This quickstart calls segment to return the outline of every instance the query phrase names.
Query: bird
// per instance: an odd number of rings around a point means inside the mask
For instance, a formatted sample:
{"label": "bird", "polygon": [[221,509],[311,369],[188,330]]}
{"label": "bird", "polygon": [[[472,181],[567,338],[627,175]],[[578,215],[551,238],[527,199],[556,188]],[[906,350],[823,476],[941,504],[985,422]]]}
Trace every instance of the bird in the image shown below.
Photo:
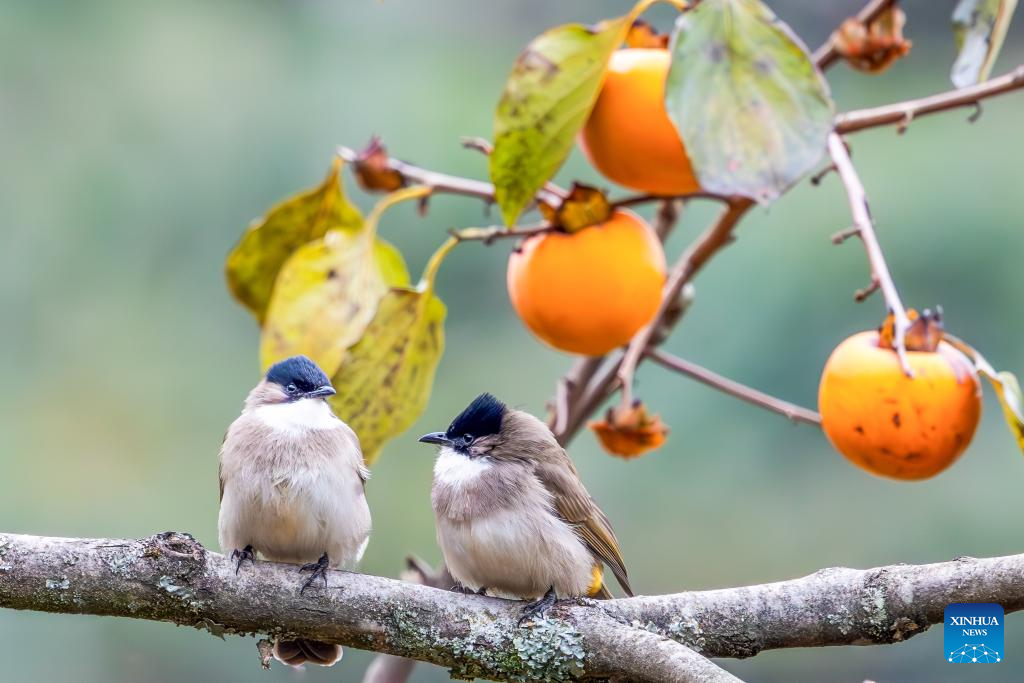
{"label": "bird", "polygon": [[626,595],[633,596],[619,544],[609,521],[587,491],[567,453],[542,421],[527,412],[510,408],[487,392],[474,399],[451,423],[446,431],[424,434],[418,441],[438,446],[431,493],[438,542],[449,571],[463,590],[527,601],[521,622],[543,614],[561,597],[611,598],[610,592],[604,580],[604,566],[609,567]]}
{"label": "bird", "polygon": [[[294,356],[272,365],[258,384],[248,394],[241,414],[228,428],[219,455],[220,505],[218,528],[220,545],[225,554],[230,552],[237,574],[246,560],[255,565],[256,556],[273,561],[301,564],[300,572],[310,572],[299,592],[303,593],[319,579],[327,587],[327,568],[350,568],[359,562],[368,544],[372,521],[364,490],[368,476],[357,435],[333,413],[325,398],[337,394],[326,374],[307,356]],[[279,661],[296,666],[306,663],[331,666],[343,656],[341,646],[304,639],[275,641],[273,653]]]}

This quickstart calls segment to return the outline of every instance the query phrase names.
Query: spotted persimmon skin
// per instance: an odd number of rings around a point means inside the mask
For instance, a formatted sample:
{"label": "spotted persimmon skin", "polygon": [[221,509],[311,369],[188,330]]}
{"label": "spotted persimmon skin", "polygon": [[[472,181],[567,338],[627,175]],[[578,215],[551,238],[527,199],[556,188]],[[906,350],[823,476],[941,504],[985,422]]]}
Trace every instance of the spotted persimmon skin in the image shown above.
{"label": "spotted persimmon skin", "polygon": [[932,477],[950,466],[964,451],[974,435],[981,413],[981,386],[971,364],[959,351],[942,341],[935,352],[908,352],[908,361],[915,374],[911,379],[902,372],[896,352],[878,345],[879,333],[871,331],[854,334],[836,348],[826,363],[819,390],[819,408],[825,433],[835,448],[854,464],[876,475],[903,480],[917,480]]}
{"label": "spotted persimmon skin", "polygon": [[626,48],[613,53],[604,85],[589,118],[579,136],[580,147],[593,166],[607,178],[616,183],[632,189],[653,194],[678,195],[693,193],[700,189],[684,146],[674,125],[669,118],[664,105],[665,82],[670,64],[670,52],[660,48]]}
{"label": "spotted persimmon skin", "polygon": [[659,306],[665,278],[665,258],[661,243],[647,223],[628,210],[616,210],[607,221],[572,233],[552,232],[530,237],[509,259],[507,281],[511,304],[527,327],[539,338],[554,348],[581,355],[602,355],[626,343],[653,318]]}

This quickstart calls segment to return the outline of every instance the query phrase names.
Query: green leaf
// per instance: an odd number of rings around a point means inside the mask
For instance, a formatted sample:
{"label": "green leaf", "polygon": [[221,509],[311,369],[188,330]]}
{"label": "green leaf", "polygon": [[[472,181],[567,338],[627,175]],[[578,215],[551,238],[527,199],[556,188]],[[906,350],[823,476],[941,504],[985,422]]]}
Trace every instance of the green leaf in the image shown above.
{"label": "green leaf", "polygon": [[575,137],[585,122],[597,98],[611,54],[622,42],[633,19],[632,14],[592,27],[574,24],[553,28],[534,39],[520,55],[509,77],[497,109],[494,127],[494,148],[490,158],[490,177],[495,186],[495,197],[507,225],[513,224],[538,191],[562,165],[571,150]]}
{"label": "green leaf", "polygon": [[681,136],[702,189],[714,193],[745,196],[763,202],[771,201],[821,161],[833,120],[833,106],[826,83],[802,44],[761,0],[705,0],[678,18],[672,40],[672,63],[666,83],[666,108]]}
{"label": "green leaf", "polygon": [[428,403],[436,369],[444,349],[444,321],[447,308],[434,293],[434,280],[440,263],[458,241],[451,239],[436,252],[417,288],[392,288],[380,301],[373,319],[358,342],[348,349],[344,360],[331,380],[338,393],[329,400],[336,414],[351,426],[359,437],[366,462],[371,465],[387,441],[408,429],[422,413]]}
{"label": "green leaf", "polygon": [[261,365],[265,369],[277,361],[299,354],[309,355],[330,376],[341,365],[346,349],[358,341],[373,318],[379,301],[391,287],[408,286],[411,280],[400,252],[390,244],[377,238],[377,227],[383,212],[397,203],[426,196],[431,190],[421,186],[400,190],[389,194],[378,203],[358,232],[330,231],[322,238],[302,246],[286,262],[279,273],[267,311],[261,339]]}
{"label": "green leaf", "polygon": [[324,236],[330,230],[356,231],[362,226],[362,217],[344,196],[340,180],[341,160],[336,158],[324,182],[317,188],[294,196],[275,206],[264,217],[253,222],[226,259],[225,271],[229,289],[239,302],[253,313],[260,324],[264,322],[277,274],[290,255],[306,243]]}
{"label": "green leaf", "polygon": [[954,36],[959,52],[951,71],[951,80],[956,87],[960,88],[979,83],[987,79],[1004,41],[1016,5],[1018,0],[960,0],[953,13],[952,18]]}

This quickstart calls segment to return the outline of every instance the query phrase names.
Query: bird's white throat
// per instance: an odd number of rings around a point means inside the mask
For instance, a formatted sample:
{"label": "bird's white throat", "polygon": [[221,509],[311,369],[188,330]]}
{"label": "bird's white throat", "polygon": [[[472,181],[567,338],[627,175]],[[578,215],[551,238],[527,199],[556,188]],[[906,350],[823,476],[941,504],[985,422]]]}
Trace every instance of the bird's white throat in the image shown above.
{"label": "bird's white throat", "polygon": [[311,430],[333,429],[339,426],[339,421],[325,401],[321,399],[301,399],[297,401],[260,406],[254,411],[256,416],[272,429],[279,432],[296,434]]}
{"label": "bird's white throat", "polygon": [[484,457],[472,458],[462,454],[449,447],[445,446],[440,449],[434,468],[434,475],[437,482],[453,486],[460,486],[470,484],[485,472],[493,466],[489,459]]}

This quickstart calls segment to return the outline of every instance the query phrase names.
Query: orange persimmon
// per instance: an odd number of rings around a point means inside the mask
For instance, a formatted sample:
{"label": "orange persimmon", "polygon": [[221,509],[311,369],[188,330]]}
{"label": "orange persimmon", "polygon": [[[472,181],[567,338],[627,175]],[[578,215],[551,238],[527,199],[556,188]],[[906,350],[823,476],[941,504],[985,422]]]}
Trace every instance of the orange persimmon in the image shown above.
{"label": "orange persimmon", "polygon": [[602,355],[624,344],[656,315],[665,279],[665,258],[662,246],[651,227],[638,216],[627,210],[617,210],[605,221],[572,233],[559,231],[540,234],[527,239],[519,250],[510,256],[507,273],[507,284],[511,302],[519,317],[536,336],[557,349],[583,355]]}
{"label": "orange persimmon", "polygon": [[981,388],[972,364],[964,355],[945,342],[940,342],[935,351],[908,351],[907,356],[914,378],[905,376],[894,350],[879,345],[879,333],[868,330],[849,337],[833,351],[824,368],[819,390],[819,409],[825,434],[834,447],[850,461],[873,474],[903,480],[924,479],[935,475],[953,463],[970,443],[979,421],[981,410]]}
{"label": "orange persimmon", "polygon": [[613,52],[605,82],[589,118],[579,136],[580,147],[595,168],[610,180],[626,187],[653,194],[680,195],[698,191],[699,187],[684,146],[674,125],[669,118],[664,105],[665,82],[670,64],[670,52],[665,48],[627,48]]}

